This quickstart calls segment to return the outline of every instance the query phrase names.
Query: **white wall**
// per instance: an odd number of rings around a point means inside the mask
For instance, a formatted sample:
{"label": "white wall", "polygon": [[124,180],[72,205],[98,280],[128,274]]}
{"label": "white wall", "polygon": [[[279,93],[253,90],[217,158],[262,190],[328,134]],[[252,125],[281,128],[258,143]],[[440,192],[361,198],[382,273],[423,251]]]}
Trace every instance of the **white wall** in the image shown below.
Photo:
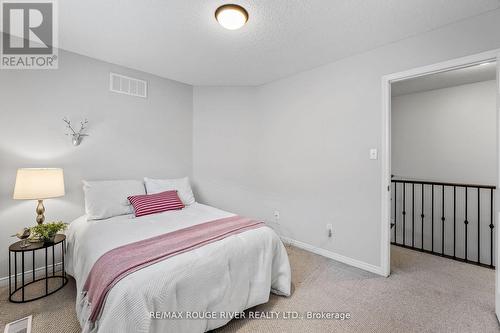
{"label": "white wall", "polygon": [[[82,179],[141,179],[145,176],[164,177],[190,175],[192,171],[192,86],[124,68],[71,53],[60,51],[59,70],[0,70],[0,278],[7,275],[7,246],[15,240],[9,237],[23,227],[35,224],[35,201],[14,201],[12,197],[17,167],[63,167],[65,173],[66,197],[45,200],[46,221],[60,219],[69,222],[83,213]],[[109,92],[109,75],[111,71],[148,80],[149,95],[146,99]],[[85,117],[89,119],[89,136],[77,147],[72,146],[70,137],[65,136],[66,129],[61,119],[66,116],[77,122]]]}
{"label": "white wall", "polygon": [[[500,34],[490,32],[500,30],[500,11],[496,10],[486,14],[348,58],[259,87],[234,88],[194,87],[194,175],[203,201],[238,213],[272,220],[273,209],[281,210],[281,225],[277,227],[283,235],[374,266],[380,266],[381,170],[381,162],[368,159],[369,147],[381,147],[381,76],[388,74],[500,47]],[[334,237],[328,240],[325,228],[326,223],[333,223]]]}
{"label": "white wall", "polygon": [[495,80],[393,97],[392,104],[392,173],[400,177],[427,180],[495,185],[497,181],[496,98],[496,82]]}

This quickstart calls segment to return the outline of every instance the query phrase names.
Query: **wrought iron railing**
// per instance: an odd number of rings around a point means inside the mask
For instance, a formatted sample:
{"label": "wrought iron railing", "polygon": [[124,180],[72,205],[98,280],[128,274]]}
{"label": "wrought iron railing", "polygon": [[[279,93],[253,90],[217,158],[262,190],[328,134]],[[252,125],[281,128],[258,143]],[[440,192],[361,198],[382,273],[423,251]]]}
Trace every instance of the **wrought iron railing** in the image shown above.
{"label": "wrought iron railing", "polygon": [[494,226],[494,192],[497,187],[490,185],[467,184],[399,179],[392,178],[392,231],[391,240],[392,244],[473,264],[494,268],[495,257],[494,252],[495,245]]}

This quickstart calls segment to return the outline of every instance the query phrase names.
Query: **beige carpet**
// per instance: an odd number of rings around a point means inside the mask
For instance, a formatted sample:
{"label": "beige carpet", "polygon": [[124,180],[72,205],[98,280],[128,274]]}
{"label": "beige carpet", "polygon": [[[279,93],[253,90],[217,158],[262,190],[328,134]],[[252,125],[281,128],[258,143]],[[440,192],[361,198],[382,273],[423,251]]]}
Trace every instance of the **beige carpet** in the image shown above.
{"label": "beige carpet", "polygon": [[[294,294],[289,298],[272,296],[269,303],[257,307],[252,310],[267,311],[343,311],[351,313],[352,319],[344,321],[326,320],[234,320],[216,332],[406,332],[499,332],[500,328],[494,313],[494,271],[396,247],[392,247],[392,274],[388,279],[294,248],[288,248],[293,274]],[[80,332],[74,311],[75,281],[71,280],[63,290],[46,298],[26,304],[12,304],[7,301],[8,288],[0,288],[0,333],[6,323],[30,314],[34,314],[33,333]]]}

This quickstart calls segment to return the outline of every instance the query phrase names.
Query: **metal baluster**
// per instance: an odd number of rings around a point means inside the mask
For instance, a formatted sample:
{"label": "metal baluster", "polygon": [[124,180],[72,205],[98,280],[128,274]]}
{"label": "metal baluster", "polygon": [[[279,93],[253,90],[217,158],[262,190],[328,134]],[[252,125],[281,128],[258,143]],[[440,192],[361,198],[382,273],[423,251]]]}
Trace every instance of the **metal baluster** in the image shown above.
{"label": "metal baluster", "polygon": [[406,231],[406,209],[406,183],[403,183],[403,209],[402,213],[403,217],[403,245],[406,245],[405,241]]}
{"label": "metal baluster", "polygon": [[432,185],[431,188],[431,228],[432,226],[431,233],[431,251],[434,252],[433,250],[434,246],[434,185]]}
{"label": "metal baluster", "polygon": [[493,203],[493,189],[490,189],[490,226],[489,224],[490,230],[490,266],[493,267],[494,267],[493,262],[493,250],[494,246],[493,241],[494,237],[493,232],[494,225],[493,220],[494,222]]}
{"label": "metal baluster", "polygon": [[394,225],[394,233],[395,239],[394,237],[394,242],[397,243],[397,182],[395,182],[394,185],[395,186],[394,195],[395,200],[394,201],[394,214],[395,218]]}
{"label": "metal baluster", "polygon": [[415,215],[414,198],[415,196],[414,185],[412,182],[412,247],[414,247],[414,229]]}
{"label": "metal baluster", "polygon": [[442,215],[441,219],[442,223],[442,251],[442,255],[444,255],[444,243],[445,239],[444,234],[445,214],[445,187],[443,184],[442,189]]}
{"label": "metal baluster", "polygon": [[454,246],[453,251],[453,257],[455,260],[456,256],[456,186],[454,186],[453,191],[453,231],[454,235],[453,246]]}
{"label": "metal baluster", "polygon": [[465,219],[464,223],[465,227],[465,259],[466,263],[468,261],[467,256],[467,243],[468,227],[467,229],[468,223],[469,223],[467,219],[468,213],[467,207],[468,205],[468,189],[469,188],[465,187]]}
{"label": "metal baluster", "polygon": [[422,184],[421,187],[421,248],[423,251],[424,247],[424,184]]}
{"label": "metal baluster", "polygon": [[477,259],[478,257],[478,263],[481,263],[480,252],[480,206],[481,208],[480,201],[480,189],[478,186],[477,191],[478,209],[477,228],[478,250]]}

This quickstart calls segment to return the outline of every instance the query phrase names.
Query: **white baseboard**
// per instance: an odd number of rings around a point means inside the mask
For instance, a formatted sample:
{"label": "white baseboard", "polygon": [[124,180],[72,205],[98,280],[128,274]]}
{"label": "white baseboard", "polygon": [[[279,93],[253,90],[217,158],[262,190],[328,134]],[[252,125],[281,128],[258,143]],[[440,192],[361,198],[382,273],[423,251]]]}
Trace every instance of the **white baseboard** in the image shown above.
{"label": "white baseboard", "polygon": [[[35,277],[37,278],[44,274],[45,274],[45,266],[34,269],[36,270],[35,271]],[[0,287],[3,287],[8,286],[9,276],[5,276],[0,278]],[[25,280],[26,278],[31,279],[32,275],[33,270],[27,270],[29,271],[25,271]],[[62,268],[62,262],[58,262],[60,263],[56,263],[55,268],[56,266],[56,272],[60,269]],[[49,277],[52,271],[52,264],[48,265],[48,269],[49,275]],[[21,279],[21,273],[17,274],[18,279]],[[13,280],[13,275],[12,278]]]}
{"label": "white baseboard", "polygon": [[380,275],[385,276],[382,267],[369,264],[365,262],[348,257],[318,247],[283,236],[279,236],[285,244],[289,244],[307,251],[335,260],[354,267],[374,273]]}

